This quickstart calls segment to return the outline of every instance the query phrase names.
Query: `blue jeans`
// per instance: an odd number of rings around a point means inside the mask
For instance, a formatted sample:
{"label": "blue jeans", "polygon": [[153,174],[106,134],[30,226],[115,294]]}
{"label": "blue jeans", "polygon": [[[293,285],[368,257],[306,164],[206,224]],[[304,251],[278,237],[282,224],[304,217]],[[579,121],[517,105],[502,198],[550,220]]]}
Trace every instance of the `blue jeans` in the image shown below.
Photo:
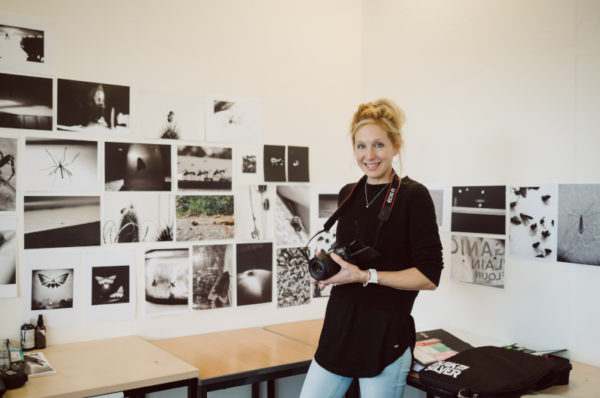
{"label": "blue jeans", "polygon": [[[359,378],[361,398],[402,398],[406,383],[406,379],[412,364],[412,354],[410,348],[406,348],[408,349],[395,361],[389,365],[377,376],[366,378]],[[300,398],[342,398],[348,389],[352,381],[352,377],[346,377],[335,374],[323,368],[313,359],[308,371],[301,391]]]}

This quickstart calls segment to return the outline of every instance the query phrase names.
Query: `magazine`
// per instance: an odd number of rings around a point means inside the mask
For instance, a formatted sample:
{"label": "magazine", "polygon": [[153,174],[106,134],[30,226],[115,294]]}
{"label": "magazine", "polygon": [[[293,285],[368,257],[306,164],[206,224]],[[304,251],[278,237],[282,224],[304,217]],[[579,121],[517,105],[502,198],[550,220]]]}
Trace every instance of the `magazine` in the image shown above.
{"label": "magazine", "polygon": [[418,371],[429,364],[447,359],[456,354],[467,349],[472,348],[472,346],[448,332],[442,329],[436,329],[427,331],[417,332],[416,337],[416,345],[413,353],[414,355],[413,370]]}
{"label": "magazine", "polygon": [[56,374],[56,370],[55,370],[42,352],[35,352],[33,353],[24,353],[25,372],[29,377],[33,377]]}

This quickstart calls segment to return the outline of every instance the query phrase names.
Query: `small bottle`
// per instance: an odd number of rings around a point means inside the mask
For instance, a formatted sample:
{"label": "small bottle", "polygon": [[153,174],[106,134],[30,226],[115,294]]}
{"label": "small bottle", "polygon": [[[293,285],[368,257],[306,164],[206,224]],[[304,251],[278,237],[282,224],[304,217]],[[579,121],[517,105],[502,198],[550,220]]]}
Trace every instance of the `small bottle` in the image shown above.
{"label": "small bottle", "polygon": [[35,348],[35,329],[33,325],[30,320],[26,320],[22,326],[20,331],[21,333],[21,347],[23,351],[27,351],[31,350]]}
{"label": "small bottle", "polygon": [[46,327],[45,327],[43,319],[42,314],[38,315],[37,325],[35,328],[35,348],[37,349],[41,349],[46,347]]}

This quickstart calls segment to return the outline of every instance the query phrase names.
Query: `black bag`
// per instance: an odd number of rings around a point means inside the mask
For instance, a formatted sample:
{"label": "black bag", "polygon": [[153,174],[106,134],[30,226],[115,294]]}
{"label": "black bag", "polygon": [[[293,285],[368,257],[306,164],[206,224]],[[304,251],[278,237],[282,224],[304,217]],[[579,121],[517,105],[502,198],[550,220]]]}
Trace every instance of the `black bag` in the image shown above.
{"label": "black bag", "polygon": [[500,347],[486,346],[471,349],[461,352],[447,360],[434,363],[426,367],[419,372],[420,381],[427,392],[443,397],[480,398],[506,398],[519,397],[523,394],[555,385],[568,384],[569,374],[572,367],[568,359],[553,356],[541,357]]}

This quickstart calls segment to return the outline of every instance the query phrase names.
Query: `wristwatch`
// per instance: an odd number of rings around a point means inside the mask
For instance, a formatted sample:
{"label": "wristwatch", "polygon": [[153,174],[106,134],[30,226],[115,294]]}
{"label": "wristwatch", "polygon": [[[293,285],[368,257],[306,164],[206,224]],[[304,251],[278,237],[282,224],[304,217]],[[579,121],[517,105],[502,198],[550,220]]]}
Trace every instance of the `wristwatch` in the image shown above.
{"label": "wristwatch", "polygon": [[372,268],[370,269],[368,269],[368,271],[369,277],[367,281],[363,283],[363,287],[366,287],[369,283],[378,284],[378,277],[377,270]]}

